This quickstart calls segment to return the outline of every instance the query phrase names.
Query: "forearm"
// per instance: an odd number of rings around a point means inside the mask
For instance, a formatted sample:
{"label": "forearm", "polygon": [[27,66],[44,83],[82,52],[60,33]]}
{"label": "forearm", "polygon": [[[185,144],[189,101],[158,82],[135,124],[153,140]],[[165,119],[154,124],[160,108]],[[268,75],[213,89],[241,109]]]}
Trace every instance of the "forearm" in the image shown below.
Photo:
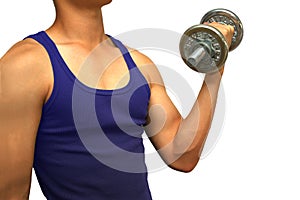
{"label": "forearm", "polygon": [[[188,169],[192,168],[196,165],[199,159],[205,143],[210,128],[214,113],[216,105],[220,83],[222,76],[223,72],[221,69],[220,73],[208,74],[205,77],[203,85],[199,93],[196,101],[187,117],[181,121],[177,132],[173,141],[172,147],[173,151],[175,157],[178,157],[177,161],[172,164],[176,169],[178,165],[183,166],[187,166]],[[183,170],[188,171],[190,170]]]}

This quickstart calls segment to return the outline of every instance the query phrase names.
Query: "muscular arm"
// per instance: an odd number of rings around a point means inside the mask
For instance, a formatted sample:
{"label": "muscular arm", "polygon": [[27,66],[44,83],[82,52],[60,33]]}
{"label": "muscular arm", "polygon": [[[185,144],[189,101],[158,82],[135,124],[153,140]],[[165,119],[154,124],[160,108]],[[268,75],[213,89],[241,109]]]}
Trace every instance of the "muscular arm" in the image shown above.
{"label": "muscular arm", "polygon": [[27,40],[18,43],[9,50],[0,60],[0,149],[0,199],[28,199],[31,179],[31,171],[33,163],[34,147],[36,134],[41,114],[43,104],[46,96],[47,86],[44,80],[44,71],[42,68],[44,64],[39,63],[41,57],[40,48],[33,41]]}
{"label": "muscular arm", "polygon": [[[151,88],[152,96],[150,102],[150,109],[154,104],[154,111],[150,111],[150,122],[145,131],[150,135],[150,139],[166,163],[172,168],[180,171],[189,172],[195,167],[200,157],[201,152],[204,146],[206,138],[208,134],[213,116],[217,98],[221,78],[221,74],[217,73],[212,75],[206,75],[203,85],[189,114],[186,118],[182,118],[182,117],[167,95],[165,87],[162,85],[153,84]],[[157,127],[161,127],[158,131]]]}
{"label": "muscular arm", "polygon": [[[223,68],[219,73],[209,74],[205,76],[204,82],[196,101],[189,115],[184,119],[180,114],[168,96],[162,79],[158,71],[154,65],[149,59],[136,56],[137,57],[138,65],[147,67],[141,67],[144,72],[147,76],[151,89],[151,96],[149,106],[149,116],[150,122],[145,128],[146,132],[150,138],[151,141],[165,162],[172,168],[180,171],[189,172],[195,167],[198,162],[210,128],[216,104],[221,79],[223,72]],[[233,27],[225,26],[218,24],[212,24],[215,26],[225,35],[229,44],[231,43],[231,39],[233,32]]]}

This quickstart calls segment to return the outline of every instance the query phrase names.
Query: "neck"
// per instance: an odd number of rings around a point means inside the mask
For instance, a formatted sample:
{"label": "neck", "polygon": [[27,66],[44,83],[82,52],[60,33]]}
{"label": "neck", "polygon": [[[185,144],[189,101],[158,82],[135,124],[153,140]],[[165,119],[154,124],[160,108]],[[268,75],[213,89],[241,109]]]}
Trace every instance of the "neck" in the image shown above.
{"label": "neck", "polygon": [[100,8],[88,9],[81,9],[71,5],[65,5],[61,6],[56,6],[56,18],[54,24],[46,31],[55,37],[58,41],[83,43],[82,44],[94,46],[105,40],[106,36],[104,32],[102,13]]}

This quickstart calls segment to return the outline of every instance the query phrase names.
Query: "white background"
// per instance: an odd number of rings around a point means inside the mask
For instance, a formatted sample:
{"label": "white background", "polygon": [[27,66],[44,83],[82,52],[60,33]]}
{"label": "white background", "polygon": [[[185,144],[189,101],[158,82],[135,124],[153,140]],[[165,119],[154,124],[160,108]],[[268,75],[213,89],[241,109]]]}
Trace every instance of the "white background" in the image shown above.
{"label": "white background", "polygon": [[[299,68],[299,30],[297,22],[299,9],[297,1],[288,0],[282,1],[241,1],[233,0],[221,1],[187,0],[183,1],[165,0],[114,0],[112,4],[106,6],[103,10],[106,32],[112,35],[117,35],[130,30],[141,28],[162,28],[182,33],[190,26],[199,22],[203,14],[214,8],[222,7],[235,11],[243,22],[245,29],[245,35],[242,44],[233,52],[229,56],[223,82],[226,98],[226,118],[222,131],[222,135],[215,149],[207,158],[203,159],[192,173],[184,174],[166,168],[149,174],[149,181],[153,196],[155,200],[179,200],[183,199],[194,200],[212,200],[229,199],[233,200],[274,199],[286,199],[293,200],[300,199],[300,166],[299,123],[300,103],[299,90],[300,82],[298,78]],[[15,0],[13,1],[1,1],[0,6],[0,52],[1,56],[17,41],[28,35],[47,28],[54,20],[54,9],[51,0]],[[43,196],[33,173],[32,186],[30,200],[42,200]],[[201,83],[193,82],[193,87],[196,91]],[[189,70],[183,63],[178,63],[178,67]],[[156,62],[168,63],[168,60],[159,60],[152,58]]]}

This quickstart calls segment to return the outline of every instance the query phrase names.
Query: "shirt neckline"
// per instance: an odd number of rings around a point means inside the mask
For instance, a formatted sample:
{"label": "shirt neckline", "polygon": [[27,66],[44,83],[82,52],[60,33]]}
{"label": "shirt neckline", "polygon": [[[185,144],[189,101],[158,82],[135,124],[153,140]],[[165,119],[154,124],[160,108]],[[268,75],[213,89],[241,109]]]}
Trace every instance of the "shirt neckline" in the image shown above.
{"label": "shirt neckline", "polygon": [[130,57],[129,53],[124,45],[118,40],[109,35],[107,35],[114,45],[119,49],[122,54],[128,69],[129,73],[129,80],[126,85],[120,88],[112,89],[108,89],[94,88],[87,85],[80,81],[70,69],[60,53],[55,43],[51,38],[46,32],[47,31],[41,31],[41,32],[46,40],[51,44],[51,47],[55,54],[57,59],[62,65],[63,70],[64,70],[74,83],[74,87],[78,87],[90,93],[93,93],[99,95],[103,95],[122,94],[127,92],[132,86],[134,82],[134,80],[132,72],[133,67],[130,66],[131,62],[128,60],[127,53]]}

